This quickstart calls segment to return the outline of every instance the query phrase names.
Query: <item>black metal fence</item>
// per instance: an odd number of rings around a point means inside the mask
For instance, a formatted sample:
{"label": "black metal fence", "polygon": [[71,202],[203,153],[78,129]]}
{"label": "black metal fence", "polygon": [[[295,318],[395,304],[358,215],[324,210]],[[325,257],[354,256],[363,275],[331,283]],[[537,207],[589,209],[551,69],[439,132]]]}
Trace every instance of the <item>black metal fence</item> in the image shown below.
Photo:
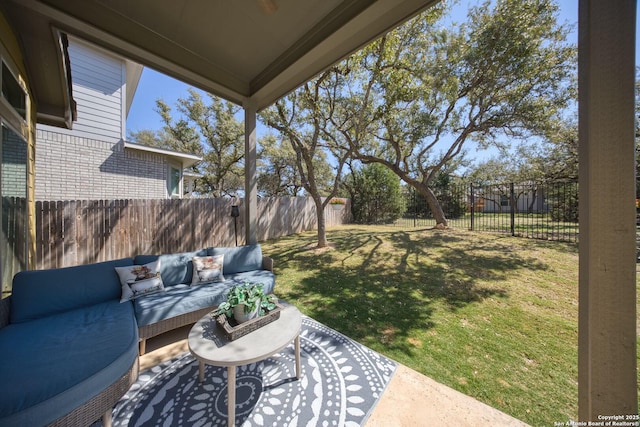
{"label": "black metal fence", "polygon": [[[507,233],[513,236],[559,241],[578,242],[578,182],[559,182],[547,183],[524,182],[520,183],[493,184],[489,185],[455,184],[435,190],[450,227],[481,231]],[[435,226],[435,221],[424,197],[411,187],[405,190],[406,211],[394,224],[407,227]]]}

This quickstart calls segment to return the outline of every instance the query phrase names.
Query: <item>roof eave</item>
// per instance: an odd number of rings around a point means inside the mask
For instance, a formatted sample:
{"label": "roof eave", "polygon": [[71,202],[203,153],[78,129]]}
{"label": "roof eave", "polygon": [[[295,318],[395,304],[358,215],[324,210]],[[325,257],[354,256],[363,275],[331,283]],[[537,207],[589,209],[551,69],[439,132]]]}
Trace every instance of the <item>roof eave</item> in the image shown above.
{"label": "roof eave", "polygon": [[336,18],[333,26],[323,30],[319,29],[311,32],[321,33],[321,41],[315,41],[312,34],[290,49],[263,71],[251,84],[250,97],[258,110],[262,110],[332,65],[347,57],[393,28],[410,19],[440,0],[407,0],[400,2],[396,0],[379,0],[363,10],[356,8],[359,12],[350,16],[346,21]]}
{"label": "roof eave", "polygon": [[54,25],[48,24],[48,19],[41,15],[32,11],[26,11],[22,4],[11,2],[0,2],[0,11],[4,16],[11,27],[23,51],[28,53],[22,57],[30,90],[32,103],[36,111],[36,119],[38,123],[71,129],[77,114],[76,105],[73,99],[70,63],[67,47],[68,43],[66,34]]}
{"label": "roof eave", "polygon": [[169,158],[174,159],[181,163],[182,167],[186,168],[195,164],[203,160],[203,158],[192,154],[182,153],[170,150],[154,147],[147,146],[135,143],[124,141],[123,144],[124,148],[153,153],[165,156]]}

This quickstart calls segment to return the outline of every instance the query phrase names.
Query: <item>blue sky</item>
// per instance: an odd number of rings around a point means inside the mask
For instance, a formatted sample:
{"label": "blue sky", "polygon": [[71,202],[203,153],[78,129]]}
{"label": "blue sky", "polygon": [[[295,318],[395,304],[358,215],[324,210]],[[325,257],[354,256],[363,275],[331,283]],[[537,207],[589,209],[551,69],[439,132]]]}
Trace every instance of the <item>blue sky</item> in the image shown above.
{"label": "blue sky", "polygon": [[[162,126],[159,114],[155,110],[155,101],[160,98],[174,109],[178,98],[183,98],[187,96],[188,85],[150,69],[145,68],[138,86],[127,120],[127,132],[147,129],[159,130]],[[560,22],[574,24],[574,31],[571,35],[569,41],[577,44],[577,22],[578,0],[558,0],[560,7]],[[479,0],[462,1],[454,8],[451,18],[454,22],[460,22],[465,20],[467,10],[469,6],[480,4]],[[267,129],[259,123],[256,135],[259,139],[268,133]],[[638,50],[638,43],[636,43],[636,61],[640,60],[640,54]],[[481,157],[486,157],[489,153],[477,153]]]}

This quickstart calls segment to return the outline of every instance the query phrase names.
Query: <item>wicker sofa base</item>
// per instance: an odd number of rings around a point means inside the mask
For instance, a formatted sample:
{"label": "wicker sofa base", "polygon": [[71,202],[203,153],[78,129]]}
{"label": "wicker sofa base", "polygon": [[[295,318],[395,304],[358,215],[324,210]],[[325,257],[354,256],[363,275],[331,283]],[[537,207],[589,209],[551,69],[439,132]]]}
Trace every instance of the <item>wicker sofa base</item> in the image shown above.
{"label": "wicker sofa base", "polygon": [[106,389],[83,405],[48,425],[51,426],[85,426],[93,423],[100,418],[102,418],[103,427],[111,427],[111,423],[112,409],[138,378],[139,366],[139,360],[137,357],[130,370]]}
{"label": "wicker sofa base", "polygon": [[9,295],[9,297],[1,299],[0,302],[0,328],[1,328],[9,324],[10,312],[11,297]]}
{"label": "wicker sofa base", "polygon": [[143,355],[146,350],[146,339],[153,337],[180,327],[194,323],[209,312],[215,309],[217,306],[211,306],[206,308],[187,313],[167,319],[148,325],[142,326],[138,328],[139,338],[139,355]]}

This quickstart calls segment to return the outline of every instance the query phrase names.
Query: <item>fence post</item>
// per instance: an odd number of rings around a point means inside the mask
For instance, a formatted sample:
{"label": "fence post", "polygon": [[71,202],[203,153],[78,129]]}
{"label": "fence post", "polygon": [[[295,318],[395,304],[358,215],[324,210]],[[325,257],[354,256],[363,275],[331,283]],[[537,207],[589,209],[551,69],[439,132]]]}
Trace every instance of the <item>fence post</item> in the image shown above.
{"label": "fence post", "polygon": [[417,200],[416,189],[412,187],[412,193],[414,209],[414,228],[417,227],[417,219],[418,211]]}
{"label": "fence post", "polygon": [[514,184],[512,181],[510,184],[510,223],[511,235],[515,237],[515,201]]}
{"label": "fence post", "polygon": [[474,187],[472,183],[470,185],[470,196],[471,216],[471,221],[470,230],[473,231],[474,229],[475,206],[475,204]]}

